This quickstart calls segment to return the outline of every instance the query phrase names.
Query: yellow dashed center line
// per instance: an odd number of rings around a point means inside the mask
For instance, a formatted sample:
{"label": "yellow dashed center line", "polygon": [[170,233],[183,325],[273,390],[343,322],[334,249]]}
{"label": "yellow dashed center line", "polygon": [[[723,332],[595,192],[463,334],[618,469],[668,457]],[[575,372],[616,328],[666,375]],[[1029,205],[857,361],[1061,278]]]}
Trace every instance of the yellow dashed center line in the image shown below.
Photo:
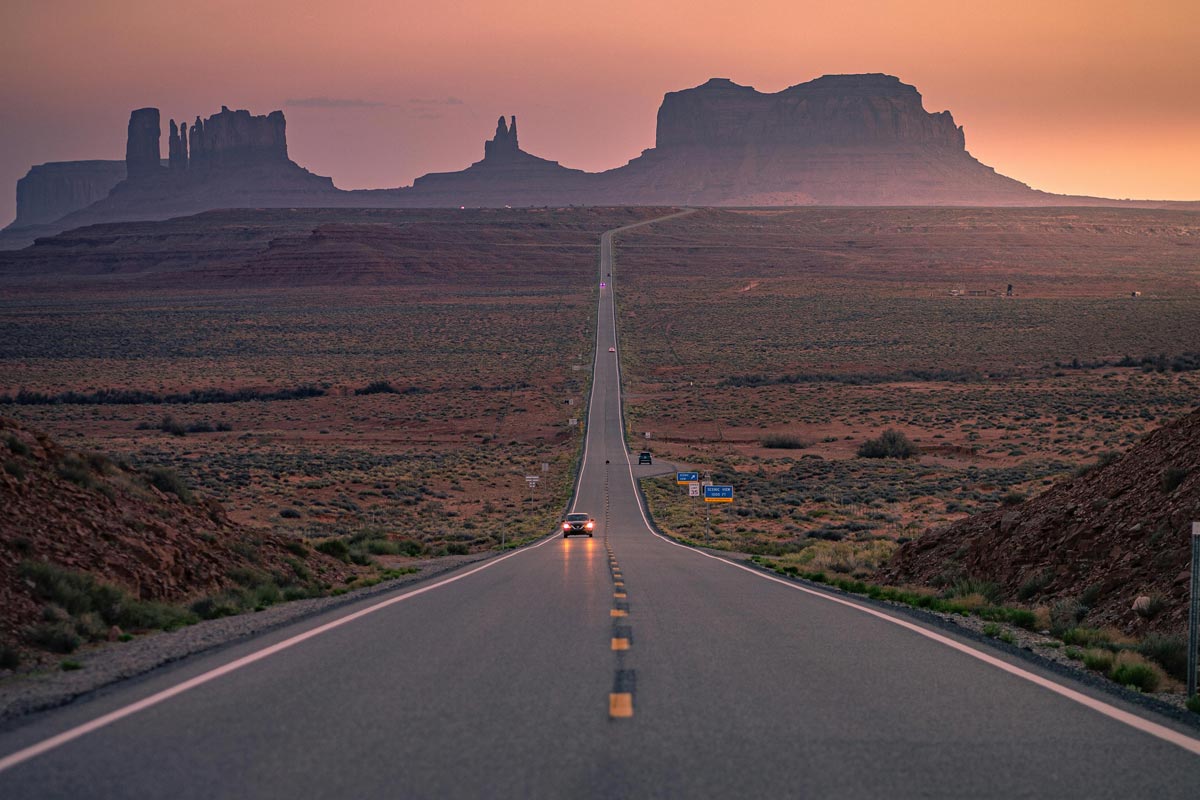
{"label": "yellow dashed center line", "polygon": [[609,700],[609,714],[610,718],[628,718],[633,716],[633,702],[631,693],[610,693]]}
{"label": "yellow dashed center line", "polygon": [[614,599],[626,599],[627,596],[625,592],[614,592]]}
{"label": "yellow dashed center line", "polygon": [[611,639],[611,649],[614,651],[624,651],[630,649],[630,643],[629,638],[615,637]]}
{"label": "yellow dashed center line", "polygon": [[615,608],[611,610],[611,617],[624,617],[628,616],[628,612],[623,609],[617,609]]}

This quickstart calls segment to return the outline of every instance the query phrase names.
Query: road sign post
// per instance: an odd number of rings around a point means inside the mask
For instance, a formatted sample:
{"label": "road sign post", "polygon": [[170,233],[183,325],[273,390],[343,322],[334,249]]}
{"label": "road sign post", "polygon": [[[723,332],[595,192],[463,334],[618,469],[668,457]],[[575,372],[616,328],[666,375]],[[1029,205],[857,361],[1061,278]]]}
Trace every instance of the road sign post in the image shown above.
{"label": "road sign post", "polygon": [[1200,652],[1200,522],[1192,522],[1191,544],[1190,606],[1189,617],[1187,695],[1189,699],[1197,694],[1197,672],[1199,667]]}
{"label": "road sign post", "polygon": [[702,487],[706,510],[706,518],[705,539],[707,544],[710,538],[710,521],[711,517],[710,508],[710,503],[724,503],[733,501],[733,487],[730,485],[715,485],[709,484]]}

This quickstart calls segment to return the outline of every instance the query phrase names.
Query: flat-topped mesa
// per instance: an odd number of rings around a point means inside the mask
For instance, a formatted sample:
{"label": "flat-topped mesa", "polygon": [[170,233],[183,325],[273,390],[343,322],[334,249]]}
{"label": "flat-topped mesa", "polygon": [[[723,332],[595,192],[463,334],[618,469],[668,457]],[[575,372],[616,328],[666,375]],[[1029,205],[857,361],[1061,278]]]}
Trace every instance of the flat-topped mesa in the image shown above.
{"label": "flat-topped mesa", "polygon": [[504,158],[520,152],[518,141],[516,115],[511,117],[511,125],[506,124],[505,118],[501,116],[498,121],[495,135],[492,140],[486,141],[484,159]]}
{"label": "flat-topped mesa", "polygon": [[666,94],[658,114],[657,147],[664,149],[693,146],[717,147],[740,146],[842,147],[869,146],[965,149],[965,136],[948,111],[933,114],[924,110],[918,90],[893,76],[881,74],[829,75],[773,93],[765,93],[717,77],[696,88]]}
{"label": "flat-topped mesa", "polygon": [[190,132],[190,151],[189,166],[193,168],[207,168],[271,163],[280,164],[289,162],[286,141],[286,122],[282,111],[274,111],[267,115],[252,115],[246,110],[232,111],[223,105],[221,112],[202,121],[198,116]]}
{"label": "flat-topped mesa", "polygon": [[138,179],[157,174],[161,171],[160,160],[160,129],[159,110],[155,108],[145,108],[132,111],[128,125],[126,155],[126,171],[129,179]]}

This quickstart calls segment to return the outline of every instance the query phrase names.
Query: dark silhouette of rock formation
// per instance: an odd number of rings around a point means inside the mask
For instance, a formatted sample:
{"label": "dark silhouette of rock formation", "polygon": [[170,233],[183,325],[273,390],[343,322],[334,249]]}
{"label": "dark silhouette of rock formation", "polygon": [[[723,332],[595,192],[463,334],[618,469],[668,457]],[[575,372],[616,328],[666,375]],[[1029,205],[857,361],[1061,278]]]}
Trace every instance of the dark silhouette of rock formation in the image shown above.
{"label": "dark silhouette of rock formation", "polygon": [[[861,205],[1138,205],[1161,208],[1171,203],[1121,201],[1048,194],[1001,175],[966,151],[964,133],[948,111],[927,113],[916,89],[887,74],[828,75],[775,93],[763,93],[722,78],[666,95],[658,113],[656,144],[626,165],[603,173],[584,173],[520,149],[515,116],[498,120],[494,137],[485,143],[483,159],[460,171],[424,175],[407,188],[344,192],[336,189],[329,178],[313,175],[288,159],[285,118],[280,110],[261,117],[223,107],[219,114],[168,130],[169,169],[159,166],[159,111],[151,107],[131,113],[126,158],[128,178],[114,187],[107,197],[39,228],[13,226],[0,237],[0,247],[24,246],[36,237],[95,222],[155,219],[225,207],[359,206],[392,207],[575,205],[710,205],[714,206]],[[20,218],[46,220],[63,203]]]}
{"label": "dark silhouette of rock formation", "polygon": [[719,205],[786,205],[815,203],[840,205],[991,204],[1038,203],[1048,197],[979,163],[966,151],[964,134],[949,112],[927,113],[916,89],[889,75],[829,75],[769,95],[718,77],[696,88],[666,94],[659,111],[656,146],[622,168],[606,174],[606,196],[635,196],[647,201],[671,195],[673,202]]}
{"label": "dark silhouette of rock formation", "polygon": [[140,109],[131,113],[126,150],[125,179],[115,183],[106,194],[83,207],[75,207],[48,224],[39,220],[35,227],[12,225],[0,239],[0,247],[26,246],[33,239],[83,225],[109,221],[162,219],[223,207],[277,207],[339,205],[345,202],[330,178],[314,175],[287,158],[284,115],[279,110],[264,116],[253,116],[246,110],[232,111],[223,106],[221,112],[204,120],[198,118],[190,130],[169,120],[167,168],[159,163],[159,109]]}
{"label": "dark silhouette of rock formation", "polygon": [[493,139],[485,142],[485,160],[491,158],[503,158],[520,152],[518,141],[516,119],[515,114],[511,119],[511,126],[507,126],[503,115],[499,118],[495,135]]}
{"label": "dark silhouette of rock formation", "polygon": [[417,178],[411,190],[405,193],[391,191],[372,193],[378,203],[415,206],[463,205],[480,206],[525,205],[585,203],[590,175],[582,171],[563,167],[558,162],[540,158],[519,149],[516,116],[511,116],[511,126],[500,116],[494,137],[484,143],[484,158],[459,172],[433,173]]}
{"label": "dark silhouette of rock formation", "polygon": [[11,227],[23,228],[51,223],[75,211],[86,207],[104,198],[126,175],[126,163],[120,160],[92,160],[88,161],[53,162],[32,167],[26,175],[18,180],[16,188],[16,217]]}
{"label": "dark silhouette of rock formation", "polygon": [[128,178],[139,179],[156,175],[161,171],[160,160],[160,133],[159,110],[155,108],[143,108],[132,112],[129,119],[126,152],[126,170]]}
{"label": "dark silhouette of rock formation", "polygon": [[290,164],[287,151],[284,114],[278,110],[264,116],[253,116],[246,110],[232,111],[223,105],[221,112],[204,120],[197,119],[192,130],[189,168],[221,168],[268,164],[283,165]]}
{"label": "dark silhouette of rock formation", "polygon": [[183,149],[182,144],[185,139],[181,137],[179,129],[174,119],[170,119],[169,124],[168,153],[169,169],[175,171],[186,169],[187,158]]}

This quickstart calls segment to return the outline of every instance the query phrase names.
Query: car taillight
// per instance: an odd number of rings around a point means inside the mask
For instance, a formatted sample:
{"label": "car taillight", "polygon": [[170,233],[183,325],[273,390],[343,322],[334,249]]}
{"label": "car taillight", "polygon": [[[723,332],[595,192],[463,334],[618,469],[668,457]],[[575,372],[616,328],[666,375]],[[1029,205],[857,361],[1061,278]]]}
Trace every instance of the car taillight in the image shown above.
{"label": "car taillight", "polygon": [[585,525],[588,530],[592,530],[594,527],[594,522],[590,521]]}
{"label": "car taillight", "polygon": [[564,522],[563,525],[563,529],[565,530],[569,530],[570,528],[570,523],[568,522]]}

